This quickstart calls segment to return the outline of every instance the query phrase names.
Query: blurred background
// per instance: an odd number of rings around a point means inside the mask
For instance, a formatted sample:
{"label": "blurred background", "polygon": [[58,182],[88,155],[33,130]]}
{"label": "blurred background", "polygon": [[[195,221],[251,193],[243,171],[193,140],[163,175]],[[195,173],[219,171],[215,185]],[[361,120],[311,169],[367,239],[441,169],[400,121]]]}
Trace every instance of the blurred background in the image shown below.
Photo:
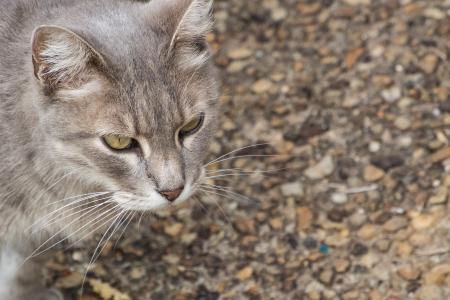
{"label": "blurred background", "polygon": [[[450,0],[333,0],[307,1],[295,0],[215,0],[216,31],[208,36],[223,83],[221,127],[211,147],[211,159],[244,146],[259,144],[230,154],[225,161],[210,165],[210,184],[218,186],[176,212],[164,212],[130,226],[116,246],[111,241],[88,275],[83,299],[178,299],[289,299],[398,300],[402,299],[441,300],[450,299],[450,218],[449,214],[450,160],[450,64]],[[49,282],[75,298],[96,242],[89,246],[60,251],[48,262]]]}

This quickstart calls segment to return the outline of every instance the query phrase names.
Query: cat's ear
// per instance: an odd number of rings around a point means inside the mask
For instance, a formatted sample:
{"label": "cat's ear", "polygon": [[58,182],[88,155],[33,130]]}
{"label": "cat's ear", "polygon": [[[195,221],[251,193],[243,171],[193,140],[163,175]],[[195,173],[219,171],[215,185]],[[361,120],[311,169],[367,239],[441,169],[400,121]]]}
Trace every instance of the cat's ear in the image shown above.
{"label": "cat's ear", "polygon": [[177,11],[169,47],[169,52],[175,54],[183,67],[192,67],[204,64],[209,57],[209,49],[206,40],[206,35],[211,30],[212,24],[212,0],[175,0],[177,6],[175,9]]}
{"label": "cat's ear", "polygon": [[45,25],[36,28],[33,33],[31,46],[32,48],[32,59],[35,76],[43,86],[54,88],[72,88],[77,86],[88,80],[94,64],[99,63],[103,63],[102,57],[85,40],[75,33],[67,29],[56,26],[49,26]]}

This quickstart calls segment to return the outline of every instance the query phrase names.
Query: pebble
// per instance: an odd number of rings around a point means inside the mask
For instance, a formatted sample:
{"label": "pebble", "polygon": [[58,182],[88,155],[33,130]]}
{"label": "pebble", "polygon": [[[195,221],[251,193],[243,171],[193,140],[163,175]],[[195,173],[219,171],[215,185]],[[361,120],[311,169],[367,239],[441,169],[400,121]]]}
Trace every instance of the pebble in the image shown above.
{"label": "pebble", "polygon": [[271,81],[266,79],[261,79],[257,81],[252,85],[252,91],[256,93],[257,94],[262,94],[267,92],[271,89],[273,85]]}
{"label": "pebble", "polygon": [[358,230],[357,235],[360,238],[367,241],[370,240],[371,240],[376,236],[379,231],[379,230],[378,226],[371,224],[366,224]]}
{"label": "pebble", "polygon": [[436,205],[445,204],[448,200],[448,187],[446,186],[441,186],[437,191],[437,193],[429,198],[428,203],[431,205]]}
{"label": "pebble", "polygon": [[352,251],[351,249],[351,254],[355,256],[361,256],[367,254],[369,249],[368,248],[367,246],[361,243],[355,243],[353,246]]}
{"label": "pebble", "polygon": [[402,229],[408,226],[409,222],[409,221],[406,217],[400,216],[394,216],[385,223],[383,225],[383,230],[390,233],[394,233],[401,229]]}
{"label": "pebble", "polygon": [[293,182],[289,183],[286,183],[281,186],[281,191],[284,197],[292,196],[298,196],[300,197],[304,195],[304,188],[302,183],[298,182]]}
{"label": "pebble", "polygon": [[333,193],[331,196],[331,200],[333,203],[341,205],[341,204],[345,204],[348,200],[347,194],[343,193]]}
{"label": "pebble", "polygon": [[424,15],[429,18],[438,19],[438,20],[446,18],[446,13],[438,8],[434,7],[430,7],[426,9],[425,8]]}
{"label": "pebble", "polygon": [[321,179],[332,174],[335,168],[335,165],[332,157],[330,156],[326,156],[315,165],[306,169],[304,174],[310,179],[314,180],[315,179]]}
{"label": "pebble", "polygon": [[169,235],[172,236],[178,236],[182,230],[183,228],[183,224],[179,223],[174,223],[164,228],[164,232]]}
{"label": "pebble", "polygon": [[406,265],[401,267],[397,270],[397,274],[402,278],[405,280],[409,281],[413,281],[418,279],[420,277],[421,273],[417,268],[415,268],[411,265]]}
{"label": "pebble", "polygon": [[336,273],[343,273],[347,272],[350,268],[351,264],[349,260],[347,259],[337,259],[334,263],[334,269]]}
{"label": "pebble", "polygon": [[381,95],[384,100],[388,102],[394,102],[401,98],[402,94],[401,90],[399,87],[395,86],[389,89],[386,89],[381,92]]}
{"label": "pebble", "polygon": [[236,48],[238,49],[234,49],[228,52],[228,56],[232,59],[237,60],[241,60],[249,57],[253,55],[253,51],[247,48]]}
{"label": "pebble", "polygon": [[312,225],[314,218],[314,217],[313,213],[309,207],[300,207],[296,209],[297,221],[297,227],[299,231],[306,231],[310,229]]}
{"label": "pebble", "polygon": [[241,281],[245,281],[251,278],[253,274],[253,268],[249,266],[246,267],[242,268],[237,274],[237,278]]}
{"label": "pebble", "polygon": [[394,122],[395,127],[401,130],[405,130],[411,127],[411,121],[408,117],[402,116],[398,117],[397,117]]}
{"label": "pebble", "polygon": [[427,285],[429,286],[424,286],[417,292],[418,298],[418,300],[444,300],[446,299],[442,288],[436,285]]}
{"label": "pebble", "polygon": [[419,68],[424,72],[427,74],[431,74],[435,72],[438,66],[439,62],[439,57],[433,54],[427,54],[420,60],[419,64]]}
{"label": "pebble", "polygon": [[355,6],[358,5],[367,5],[371,4],[371,1],[373,0],[343,0],[344,2],[344,3]]}
{"label": "pebble", "polygon": [[69,289],[81,286],[84,276],[77,272],[73,272],[69,275],[64,277],[59,278],[55,283],[55,287],[62,289]]}
{"label": "pebble", "polygon": [[363,173],[363,177],[366,182],[374,182],[379,180],[383,178],[385,174],[385,172],[381,169],[373,165],[367,165],[364,169]]}
{"label": "pebble", "polygon": [[434,225],[435,220],[435,216],[434,216],[430,214],[420,214],[412,218],[412,225],[414,229],[419,230],[423,230],[429,228]]}
{"label": "pebble", "polygon": [[331,285],[333,282],[335,275],[332,269],[326,269],[320,273],[319,277],[319,281],[324,284],[327,285]]}
{"label": "pebble", "polygon": [[445,281],[447,276],[450,276],[450,263],[446,263],[435,266],[429,272],[424,275],[424,280],[425,284],[429,285],[436,284],[440,285],[444,284]]}

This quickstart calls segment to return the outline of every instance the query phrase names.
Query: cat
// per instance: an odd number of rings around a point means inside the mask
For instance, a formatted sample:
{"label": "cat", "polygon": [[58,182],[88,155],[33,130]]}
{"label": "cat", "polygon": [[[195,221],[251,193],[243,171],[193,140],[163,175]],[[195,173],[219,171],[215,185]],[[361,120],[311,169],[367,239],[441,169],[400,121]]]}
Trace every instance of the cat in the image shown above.
{"label": "cat", "polygon": [[133,211],[152,211],[179,204],[191,197],[204,176],[203,162],[212,136],[217,126],[219,84],[206,37],[211,28],[212,0],[154,0],[145,3],[122,0],[0,0],[0,162],[0,299],[17,300],[44,300],[63,299],[60,292],[44,288],[40,281],[39,255],[63,240],[77,241],[97,230],[107,232]]}

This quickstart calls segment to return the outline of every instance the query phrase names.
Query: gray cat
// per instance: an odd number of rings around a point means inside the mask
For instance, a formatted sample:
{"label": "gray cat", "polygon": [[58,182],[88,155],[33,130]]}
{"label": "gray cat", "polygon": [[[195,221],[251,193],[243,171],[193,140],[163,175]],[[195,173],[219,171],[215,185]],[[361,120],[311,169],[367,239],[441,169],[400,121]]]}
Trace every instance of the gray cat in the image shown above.
{"label": "gray cat", "polygon": [[204,176],[203,161],[217,118],[218,85],[205,36],[211,27],[211,0],[153,0],[149,4],[114,0],[0,0],[0,279],[0,299],[61,299],[59,292],[42,289],[38,280],[36,261],[27,257],[34,257],[66,238],[74,242],[97,230],[109,231],[135,211],[150,211],[181,203],[191,196]]}

